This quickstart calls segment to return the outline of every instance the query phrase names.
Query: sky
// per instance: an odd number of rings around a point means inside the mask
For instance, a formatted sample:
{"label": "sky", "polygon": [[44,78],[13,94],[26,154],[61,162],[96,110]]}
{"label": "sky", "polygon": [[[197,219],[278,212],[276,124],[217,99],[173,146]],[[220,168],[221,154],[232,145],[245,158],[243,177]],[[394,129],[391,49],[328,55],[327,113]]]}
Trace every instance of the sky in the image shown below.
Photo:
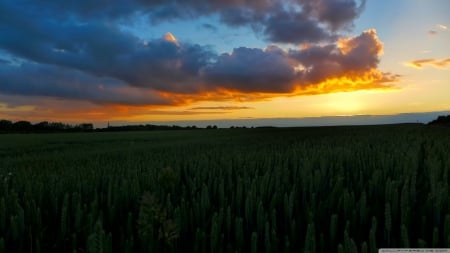
{"label": "sky", "polygon": [[383,115],[440,111],[450,111],[450,0],[406,0],[386,1],[364,0],[98,0],[61,1],[57,0],[0,0],[0,118],[12,120],[45,121],[58,121],[71,123],[88,122],[103,125],[107,122],[135,122],[156,123],[187,121],[329,117],[352,115]]}

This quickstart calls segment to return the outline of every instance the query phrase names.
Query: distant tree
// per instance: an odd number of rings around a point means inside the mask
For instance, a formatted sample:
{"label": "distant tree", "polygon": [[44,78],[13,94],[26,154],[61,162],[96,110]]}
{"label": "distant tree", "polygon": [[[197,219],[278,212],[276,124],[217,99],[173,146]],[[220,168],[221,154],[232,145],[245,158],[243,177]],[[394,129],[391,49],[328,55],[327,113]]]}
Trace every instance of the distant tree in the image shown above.
{"label": "distant tree", "polygon": [[28,131],[32,130],[32,124],[30,122],[26,121],[18,121],[13,124],[13,129],[17,131]]}
{"label": "distant tree", "polygon": [[450,115],[446,115],[448,116],[440,116],[436,119],[428,123],[430,125],[439,125],[450,126]]}
{"label": "distant tree", "polygon": [[48,130],[50,129],[50,125],[49,122],[45,121],[38,123],[33,126],[34,129],[39,131],[43,131]]}
{"label": "distant tree", "polygon": [[51,123],[50,123],[49,127],[50,125],[50,127],[53,131],[64,130],[66,128],[65,124],[64,124],[60,122],[53,122]]}
{"label": "distant tree", "polygon": [[4,130],[6,131],[11,130],[11,129],[13,125],[13,123],[11,121],[7,120],[0,120],[0,130]]}
{"label": "distant tree", "polygon": [[79,125],[80,129],[84,131],[90,131],[94,129],[93,124],[91,123],[83,123]]}

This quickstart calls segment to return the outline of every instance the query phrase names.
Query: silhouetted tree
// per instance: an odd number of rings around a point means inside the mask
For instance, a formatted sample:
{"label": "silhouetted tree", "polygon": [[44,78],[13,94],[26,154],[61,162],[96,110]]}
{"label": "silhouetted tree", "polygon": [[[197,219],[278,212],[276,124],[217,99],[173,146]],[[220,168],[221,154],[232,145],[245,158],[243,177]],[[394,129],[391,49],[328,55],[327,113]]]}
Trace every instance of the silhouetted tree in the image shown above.
{"label": "silhouetted tree", "polygon": [[14,130],[23,132],[24,131],[28,131],[32,130],[32,124],[30,122],[26,121],[18,121],[14,123],[13,124],[13,128]]}
{"label": "silhouetted tree", "polygon": [[52,122],[51,124],[50,122],[50,127],[52,130],[56,130],[56,131],[60,130],[64,130],[66,128],[65,124],[64,124],[60,122]]}
{"label": "silhouetted tree", "polygon": [[33,126],[34,129],[40,131],[46,131],[50,130],[50,126],[49,122],[45,121],[38,123]]}
{"label": "silhouetted tree", "polygon": [[11,121],[7,120],[0,120],[0,130],[2,130],[7,131],[12,129],[13,123]]}
{"label": "silhouetted tree", "polygon": [[79,125],[80,129],[84,131],[92,131],[94,128],[92,123],[83,123]]}
{"label": "silhouetted tree", "polygon": [[428,123],[430,125],[441,125],[450,126],[450,115],[446,115],[448,116],[440,116],[436,119]]}

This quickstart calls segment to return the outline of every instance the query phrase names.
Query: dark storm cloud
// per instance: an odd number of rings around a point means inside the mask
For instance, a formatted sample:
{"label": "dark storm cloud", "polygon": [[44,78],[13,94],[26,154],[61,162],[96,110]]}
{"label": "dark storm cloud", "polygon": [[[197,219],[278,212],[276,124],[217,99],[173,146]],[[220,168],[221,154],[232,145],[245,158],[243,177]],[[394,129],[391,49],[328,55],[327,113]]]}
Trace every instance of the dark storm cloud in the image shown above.
{"label": "dark storm cloud", "polygon": [[198,73],[200,68],[208,64],[215,55],[208,48],[197,45],[182,44],[164,40],[156,40],[145,43],[145,46],[140,46],[135,50],[125,55],[120,59],[112,64],[110,62],[110,69],[106,72],[110,76],[115,77],[127,82],[134,86],[153,88],[162,91],[168,91],[184,93],[190,93],[198,91],[200,87],[198,77]]}
{"label": "dark storm cloud", "polygon": [[[169,97],[174,94],[191,96],[195,101],[195,95],[206,92],[213,93],[218,91],[229,90],[245,93],[289,93],[299,87],[318,83],[331,77],[338,77],[350,72],[358,74],[377,68],[381,46],[374,31],[366,32],[359,36],[342,42],[344,46],[340,49],[335,42],[335,30],[349,25],[363,7],[364,1],[359,6],[355,1],[347,0],[297,1],[291,0],[282,1],[266,0],[255,1],[247,0],[180,1],[108,0],[92,1],[88,0],[72,1],[45,0],[39,1],[23,0],[19,1],[5,0],[0,2],[0,52],[13,60],[0,60],[0,93],[30,96],[46,96],[84,100],[101,103],[145,104],[178,104],[179,100]],[[154,22],[183,18],[187,19],[216,13],[222,22],[235,26],[249,26],[262,33],[269,41],[287,43],[310,43],[321,42],[320,46],[286,51],[276,46],[261,49],[244,47],[234,49],[231,53],[219,55],[209,47],[177,41],[170,33],[160,39],[144,41],[120,29],[119,24],[126,24],[133,16],[138,14],[147,16]],[[335,8],[343,13],[332,13],[330,8]],[[205,25],[205,29],[215,29],[210,25]]]}
{"label": "dark storm cloud", "polygon": [[280,49],[274,46],[264,50],[253,48],[246,48],[242,47],[233,50],[231,54],[226,53],[221,55],[214,64],[210,65],[204,69],[202,74],[211,85],[244,92],[288,92],[292,90],[292,82],[295,77],[294,69],[290,66],[288,56]]}
{"label": "dark storm cloud", "polygon": [[[37,62],[54,64],[86,69],[94,68],[96,62],[92,62],[88,60],[97,61],[110,62],[111,57],[130,51],[133,46],[136,42],[136,39],[119,31],[117,27],[110,26],[97,22],[84,23],[70,22],[69,21],[61,23],[49,17],[39,15],[38,13],[26,11],[27,7],[22,13],[15,5],[4,5],[0,7],[0,28],[2,32],[0,39],[0,47],[14,55]],[[2,15],[1,11],[9,14]]]}
{"label": "dark storm cloud", "polygon": [[[273,42],[296,43],[308,41],[316,42],[329,38],[335,32],[342,28],[349,28],[362,12],[365,6],[366,0],[357,1],[353,0],[263,0],[250,1],[248,0],[234,0],[230,1],[222,0],[209,1],[203,0],[190,0],[186,1],[167,1],[162,4],[161,2],[145,1],[140,1],[146,6],[153,7],[149,11],[150,19],[157,23],[165,20],[193,18],[203,15],[218,14],[223,23],[233,26],[250,26],[257,32],[262,31],[268,40]],[[322,25],[326,25],[327,29]]]}
{"label": "dark storm cloud", "polygon": [[366,0],[362,0],[359,4],[354,0],[313,0],[315,1],[307,0],[299,0],[298,2],[300,3],[305,13],[316,18],[320,21],[325,23],[329,25],[332,30],[335,30],[351,25],[354,20],[359,16],[364,9]]}
{"label": "dark storm cloud", "polygon": [[222,22],[228,25],[234,26],[253,25],[254,28],[259,27],[264,20],[265,19],[265,15],[261,13],[258,13],[251,9],[243,7],[234,7],[232,8],[227,8],[220,11],[220,17]]}
{"label": "dark storm cloud", "polygon": [[326,31],[320,27],[318,23],[310,19],[302,13],[289,12],[285,11],[280,11],[269,17],[265,22],[263,30],[269,41],[284,43],[305,43],[322,41],[330,39],[332,36]]}
{"label": "dark storm cloud", "polygon": [[0,68],[0,80],[2,80],[0,87],[0,93],[13,95],[38,96],[52,97],[90,101],[96,103],[116,103],[132,105],[143,104],[157,104],[161,105],[170,104],[170,100],[165,99],[154,93],[148,91],[136,90],[130,89],[124,82],[109,78],[100,78],[89,75],[79,71],[54,66],[31,64],[24,64],[20,66],[10,66]]}
{"label": "dark storm cloud", "polygon": [[281,9],[293,11],[294,10],[322,22],[326,23],[334,30],[344,27],[352,23],[360,14],[364,9],[366,0],[362,0],[359,2],[355,0],[266,0],[192,0],[178,1],[174,0],[162,1],[154,1],[142,0],[137,3],[150,8],[149,12],[151,13],[154,20],[160,19],[187,18],[191,18],[200,15],[208,15],[214,13],[219,14],[226,23],[234,25],[243,24],[247,24],[256,22],[263,23],[267,16],[271,16],[272,12]]}
{"label": "dark storm cloud", "polygon": [[[223,23],[234,26],[248,26],[264,33],[267,39],[273,42],[280,42],[295,43],[303,41],[321,41],[339,29],[347,27],[359,16],[365,4],[365,0],[358,1],[354,0],[262,0],[187,0],[183,1],[171,0],[162,1],[156,0],[106,0],[92,1],[88,0],[72,1],[46,0],[41,1],[23,0],[19,4],[11,0],[6,0],[0,7],[0,14],[2,9],[8,10],[1,16],[31,16],[32,20],[43,19],[50,17],[60,25],[65,22],[96,23],[103,21],[114,24],[127,22],[137,15],[146,15],[151,22],[156,23],[179,19],[193,19],[203,16],[217,14]],[[327,24],[329,30],[323,28],[322,24]]]}
{"label": "dark storm cloud", "polygon": [[96,76],[106,76],[119,79],[134,86],[156,88],[160,90],[187,92],[192,92],[197,89],[192,82],[200,67],[204,66],[211,57],[210,49],[195,45],[184,44],[182,48],[176,43],[162,39],[144,42],[129,34],[122,32],[115,26],[101,23],[79,24],[74,23],[60,24],[49,19],[34,20],[33,16],[19,15],[10,15],[8,18],[0,17],[0,28],[3,36],[0,37],[0,47],[13,54],[37,63],[58,65],[83,71]]}

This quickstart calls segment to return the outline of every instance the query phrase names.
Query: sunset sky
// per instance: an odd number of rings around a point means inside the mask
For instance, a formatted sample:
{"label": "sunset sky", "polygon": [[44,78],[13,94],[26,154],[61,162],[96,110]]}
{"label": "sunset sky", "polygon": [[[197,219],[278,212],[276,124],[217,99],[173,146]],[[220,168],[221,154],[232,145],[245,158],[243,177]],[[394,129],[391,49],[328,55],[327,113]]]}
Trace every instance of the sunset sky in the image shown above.
{"label": "sunset sky", "polygon": [[49,0],[0,0],[0,119],[33,121],[92,122],[102,125],[106,122],[157,123],[173,121],[263,118],[293,118],[350,115],[381,115],[417,112],[450,111],[450,0],[399,0],[391,1],[369,0],[169,0],[87,0],[71,1]]}

